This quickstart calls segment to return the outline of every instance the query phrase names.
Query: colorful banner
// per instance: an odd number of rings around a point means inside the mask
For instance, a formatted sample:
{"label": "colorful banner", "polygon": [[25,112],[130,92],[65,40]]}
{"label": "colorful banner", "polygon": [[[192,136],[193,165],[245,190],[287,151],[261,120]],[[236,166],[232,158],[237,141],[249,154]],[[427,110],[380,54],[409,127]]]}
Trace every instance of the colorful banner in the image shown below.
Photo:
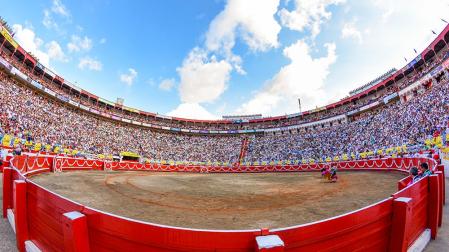
{"label": "colorful banner", "polygon": [[102,98],[99,98],[99,102],[100,101],[106,104],[113,106],[115,106],[115,104],[114,103]]}
{"label": "colorful banner", "polygon": [[132,108],[124,106],[123,105],[123,109],[128,111],[131,112],[139,113],[139,110]]}
{"label": "colorful banner", "polygon": [[16,49],[18,46],[17,42],[15,42],[15,41],[9,33],[6,28],[2,27],[1,28],[0,32],[9,43]]}

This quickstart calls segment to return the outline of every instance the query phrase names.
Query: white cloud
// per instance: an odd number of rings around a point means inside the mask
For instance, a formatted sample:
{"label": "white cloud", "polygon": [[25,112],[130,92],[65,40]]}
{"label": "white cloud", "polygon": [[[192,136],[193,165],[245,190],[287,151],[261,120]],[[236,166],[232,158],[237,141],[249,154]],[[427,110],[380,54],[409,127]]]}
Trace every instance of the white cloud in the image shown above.
{"label": "white cloud", "polygon": [[44,17],[42,22],[44,26],[48,29],[55,29],[55,30],[59,29],[59,28],[58,24],[54,21],[52,16],[49,10],[45,9],[44,12]]}
{"label": "white cloud", "polygon": [[101,44],[105,44],[107,41],[107,39],[105,38],[100,38],[102,39],[98,42]]}
{"label": "white cloud", "polygon": [[337,5],[341,3],[345,2],[345,0],[294,0],[294,9],[290,11],[284,8],[279,11],[279,15],[281,20],[282,25],[288,27],[289,29],[301,32],[305,30],[310,30],[313,38],[319,34],[321,30],[321,24],[331,19],[332,13],[326,9],[331,5]]}
{"label": "white cloud", "polygon": [[127,74],[121,74],[120,77],[120,81],[130,86],[132,85],[138,74],[136,70],[132,68],[129,68]]}
{"label": "white cloud", "polygon": [[19,24],[13,24],[12,28],[15,34],[14,38],[27,52],[31,52],[35,57],[37,57],[41,64],[46,66],[50,66],[50,60],[53,60],[63,62],[68,62],[68,60],[60,45],[56,41],[52,41],[48,43],[44,43],[44,42],[41,38],[37,37],[33,30],[30,28],[26,28]]}
{"label": "white cloud", "polygon": [[209,50],[214,51],[223,51],[228,54],[234,46],[238,31],[252,51],[265,51],[279,45],[278,40],[278,33],[282,29],[274,17],[279,5],[279,0],[259,0],[255,1],[245,0],[229,0],[224,10],[214,18],[209,27],[206,37],[206,45]]}
{"label": "white cloud", "polygon": [[68,62],[68,60],[60,45],[55,41],[52,41],[48,43],[47,42],[46,46],[48,54],[51,59],[54,59],[63,62]]}
{"label": "white cloud", "polygon": [[219,98],[227,88],[230,77],[233,69],[240,74],[246,74],[242,66],[242,60],[240,56],[234,55],[232,51],[239,36],[242,39],[252,52],[263,52],[279,46],[278,37],[281,27],[275,19],[280,0],[229,0],[226,4],[225,8],[213,19],[206,34],[206,40],[203,48],[194,48],[184,60],[182,66],[177,69],[180,80],[179,91],[181,102],[191,104],[193,103],[198,104],[208,102],[213,102]]}
{"label": "white cloud", "polygon": [[219,117],[209,112],[203,107],[197,103],[181,103],[177,108],[167,114],[169,116],[185,118],[196,119],[201,119],[205,120],[208,119],[210,120],[219,119]]}
{"label": "white cloud", "polygon": [[[372,0],[365,3],[365,5],[354,10],[363,20],[364,27],[369,27],[369,31],[360,29],[363,39],[363,54],[359,55],[354,54],[348,51],[343,53],[352,59],[357,59],[352,63],[346,63],[344,68],[352,70],[343,70],[335,73],[335,79],[338,80],[333,85],[326,88],[327,92],[333,93],[337,90],[344,90],[349,91],[362,85],[372,80],[393,67],[400,69],[406,64],[404,57],[410,61],[417,56],[413,49],[415,49],[420,53],[437,37],[431,31],[440,32],[447,25],[439,19],[441,18],[448,17],[449,7],[447,1],[433,0],[426,1],[414,0],[398,0],[394,1],[384,0]],[[358,5],[359,1],[354,0],[350,0],[348,4]],[[414,27],[410,30],[406,27]],[[428,13],[433,13],[429,17]],[[370,15],[364,15],[365,12]]]}
{"label": "white cloud", "polygon": [[174,79],[172,78],[170,79],[165,79],[160,82],[159,87],[160,89],[165,91],[169,91],[174,87],[176,83]]}
{"label": "white cloud", "polygon": [[84,57],[80,59],[78,66],[78,68],[83,69],[88,68],[86,69],[97,71],[101,71],[103,66],[101,62],[97,60],[93,59],[89,57]]}
{"label": "white cloud", "polygon": [[177,70],[180,77],[180,81],[179,92],[181,97],[181,101],[185,103],[195,103],[212,102],[215,100],[226,90],[232,69],[232,65],[225,60],[217,60],[215,56],[208,57],[207,53],[205,51],[195,47],[189,54],[187,58],[184,61],[182,67],[178,68]]}
{"label": "white cloud", "polygon": [[66,20],[70,20],[71,15],[67,8],[62,3],[60,0],[53,0],[52,2],[52,6],[49,8],[43,10],[44,17],[42,22],[44,26],[48,29],[53,29],[57,31],[60,31],[59,27],[58,22],[56,22],[53,14],[55,14],[65,19]]}
{"label": "white cloud", "polygon": [[71,36],[71,40],[67,45],[67,47],[69,51],[70,52],[89,51],[92,47],[92,40],[86,36],[85,36],[82,38],[78,36],[74,35]]}
{"label": "white cloud", "polygon": [[52,4],[51,11],[55,13],[65,17],[69,17],[70,15],[69,11],[67,9],[62,3],[60,0],[53,0]]}
{"label": "white cloud", "polygon": [[341,34],[342,38],[351,38],[357,40],[360,44],[363,43],[363,39],[362,34],[357,28],[355,25],[355,22],[349,22],[344,24],[342,29]]}
{"label": "white cloud", "polygon": [[298,112],[298,106],[297,99],[301,98],[303,109],[310,108],[311,105],[319,103],[323,101],[326,95],[323,91],[324,83],[329,73],[330,66],[336,62],[336,48],[335,44],[326,44],[327,52],[326,56],[318,58],[313,58],[310,54],[310,49],[304,40],[298,40],[297,42],[284,49],[283,53],[291,62],[287,65],[281,68],[279,72],[270,80],[266,84],[263,88],[255,93],[254,97],[240,107],[236,112],[242,114],[264,113],[266,115],[274,115]]}

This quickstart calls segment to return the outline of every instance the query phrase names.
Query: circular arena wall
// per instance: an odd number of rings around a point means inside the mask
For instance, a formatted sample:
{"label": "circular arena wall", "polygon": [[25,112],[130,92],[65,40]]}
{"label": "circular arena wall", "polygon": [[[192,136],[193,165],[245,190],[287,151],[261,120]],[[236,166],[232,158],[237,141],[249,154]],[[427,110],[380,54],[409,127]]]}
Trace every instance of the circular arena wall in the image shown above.
{"label": "circular arena wall", "polygon": [[[19,156],[12,159],[9,167],[4,169],[3,180],[3,217],[8,218],[16,233],[17,243],[20,252],[34,248],[44,251],[184,251],[348,251],[356,250],[371,251],[405,251],[409,248],[416,245],[415,240],[428,234],[435,239],[442,219],[442,207],[444,203],[444,190],[443,167],[434,160],[425,158],[391,158],[314,164],[274,166],[239,166],[227,167],[123,163],[48,156]],[[93,209],[63,197],[31,181],[28,177],[39,173],[78,170],[111,170],[177,172],[203,172],[218,173],[318,171],[322,168],[332,166],[342,170],[396,170],[406,172],[413,166],[417,166],[423,162],[427,162],[435,173],[409,186],[410,176],[398,182],[398,191],[386,199],[358,210],[328,219],[301,225],[276,229],[228,230],[209,230],[172,227],[134,220]]]}

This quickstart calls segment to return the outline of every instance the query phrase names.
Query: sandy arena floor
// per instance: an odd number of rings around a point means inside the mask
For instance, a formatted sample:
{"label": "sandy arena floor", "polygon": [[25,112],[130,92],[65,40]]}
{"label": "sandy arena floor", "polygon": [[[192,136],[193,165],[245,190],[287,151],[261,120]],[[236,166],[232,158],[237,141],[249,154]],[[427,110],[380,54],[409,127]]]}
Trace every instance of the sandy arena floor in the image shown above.
{"label": "sandy arena floor", "polygon": [[396,189],[397,183],[404,175],[397,172],[339,172],[339,181],[335,183],[327,183],[322,180],[319,173],[275,173],[253,174],[197,174],[175,173],[83,171],[79,172],[53,173],[41,174],[31,179],[49,189],[88,206],[123,216],[155,223],[184,227],[214,229],[240,229],[285,227],[314,221],[345,213],[371,204],[390,196]]}

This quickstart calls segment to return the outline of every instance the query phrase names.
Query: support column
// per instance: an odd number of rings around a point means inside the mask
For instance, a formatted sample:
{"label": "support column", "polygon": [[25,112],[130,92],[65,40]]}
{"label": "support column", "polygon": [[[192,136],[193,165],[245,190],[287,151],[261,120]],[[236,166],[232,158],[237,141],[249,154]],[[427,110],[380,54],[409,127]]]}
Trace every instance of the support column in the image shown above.
{"label": "support column", "polygon": [[87,224],[87,217],[83,214],[74,210],[73,212],[64,213],[62,218],[64,239],[64,245],[65,251],[70,252],[86,252],[90,251],[89,244],[89,240]]}
{"label": "support column", "polygon": [[389,245],[389,251],[394,251],[403,252],[407,251],[409,241],[408,240],[407,234],[410,224],[412,220],[412,213],[411,209],[412,199],[410,198],[401,197],[393,200],[393,213],[391,233]]}

